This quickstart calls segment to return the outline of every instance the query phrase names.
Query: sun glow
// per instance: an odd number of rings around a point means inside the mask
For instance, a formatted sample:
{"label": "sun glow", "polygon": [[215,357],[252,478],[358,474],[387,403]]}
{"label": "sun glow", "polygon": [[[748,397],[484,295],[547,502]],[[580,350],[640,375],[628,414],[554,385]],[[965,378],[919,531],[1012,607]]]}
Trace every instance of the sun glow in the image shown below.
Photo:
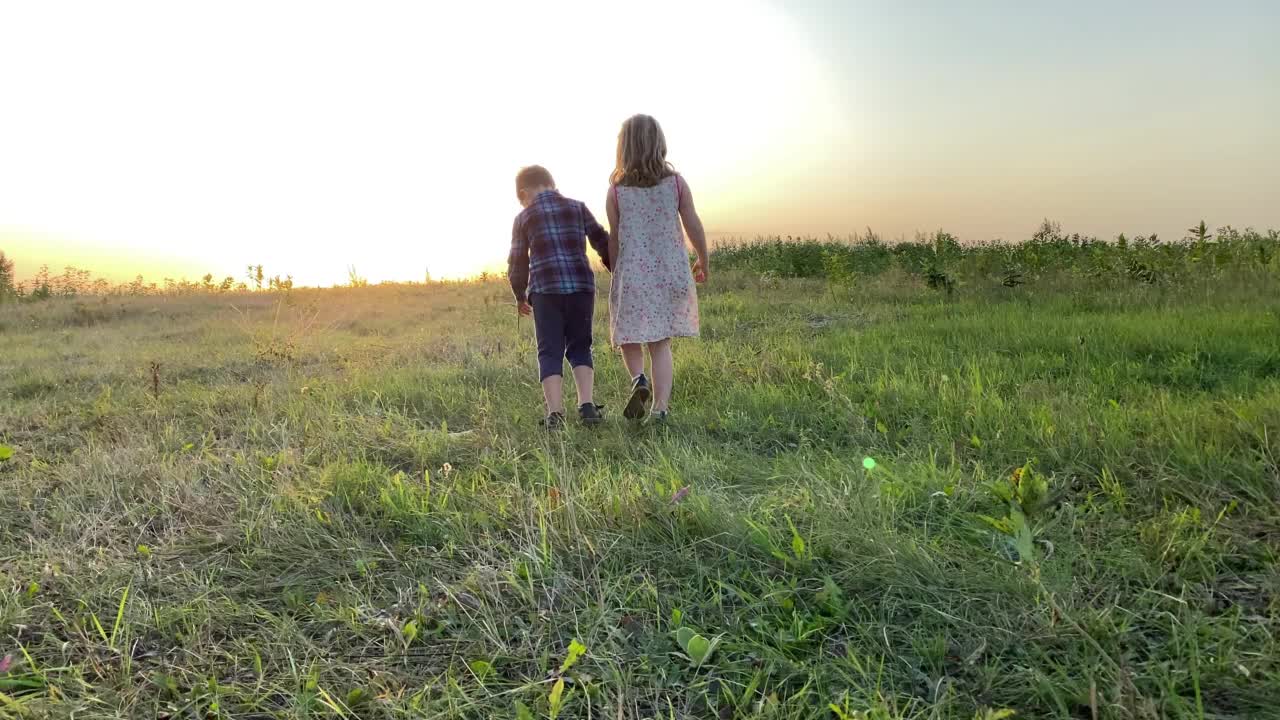
{"label": "sun glow", "polygon": [[[232,2],[198,6],[185,3],[13,3],[0,11],[0,96],[8,110],[0,115],[0,246],[22,261],[78,264],[115,277],[168,272],[171,266],[238,276],[250,262],[308,284],[343,283],[352,264],[370,280],[457,277],[502,267],[516,204],[511,178],[521,164],[544,163],[565,193],[584,199],[601,214],[618,125],[633,112],[653,113],[667,129],[672,159],[689,178],[710,229],[731,229],[734,220],[720,215],[777,189],[767,168],[830,151],[824,144],[843,123],[821,67],[783,13],[765,2],[680,2],[653,0],[643,7],[609,2],[447,4],[395,3]],[[114,261],[97,266],[89,247],[107,251]]]}

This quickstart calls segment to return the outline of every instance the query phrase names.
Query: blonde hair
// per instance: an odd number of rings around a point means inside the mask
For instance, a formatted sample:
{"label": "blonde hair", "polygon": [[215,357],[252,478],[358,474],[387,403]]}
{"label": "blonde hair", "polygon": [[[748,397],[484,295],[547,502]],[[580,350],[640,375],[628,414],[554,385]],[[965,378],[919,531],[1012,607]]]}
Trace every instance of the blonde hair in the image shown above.
{"label": "blonde hair", "polygon": [[516,184],[517,194],[522,190],[530,189],[536,187],[545,187],[554,188],[555,184],[554,179],[547,169],[539,165],[532,165],[520,169],[516,177]]}
{"label": "blonde hair", "polygon": [[616,165],[610,179],[612,184],[635,187],[653,187],[667,177],[677,174],[674,167],[666,161],[667,147],[665,136],[657,120],[648,115],[638,114],[629,118],[624,122],[618,135]]}

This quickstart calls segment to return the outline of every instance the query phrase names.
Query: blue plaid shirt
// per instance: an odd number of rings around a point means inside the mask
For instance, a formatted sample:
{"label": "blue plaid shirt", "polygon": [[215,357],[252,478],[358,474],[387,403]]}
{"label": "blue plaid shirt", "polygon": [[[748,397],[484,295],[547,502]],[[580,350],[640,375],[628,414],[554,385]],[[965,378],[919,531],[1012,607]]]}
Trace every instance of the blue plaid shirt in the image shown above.
{"label": "blue plaid shirt", "polygon": [[529,294],[566,294],[595,291],[594,272],[590,266],[584,238],[589,239],[592,247],[609,268],[607,231],[597,222],[584,203],[563,197],[558,191],[545,191],[517,216],[513,225],[511,250],[508,260],[508,277],[517,302],[525,302]]}

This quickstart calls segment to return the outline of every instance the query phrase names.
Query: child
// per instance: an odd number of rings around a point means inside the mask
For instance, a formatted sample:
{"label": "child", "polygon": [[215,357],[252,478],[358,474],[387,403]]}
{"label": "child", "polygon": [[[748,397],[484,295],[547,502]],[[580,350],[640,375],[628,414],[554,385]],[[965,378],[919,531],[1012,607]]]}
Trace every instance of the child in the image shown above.
{"label": "child", "polygon": [[[632,393],[623,415],[631,420],[643,418],[652,399],[652,419],[661,423],[667,419],[674,372],[671,345],[672,337],[696,337],[699,333],[699,316],[695,282],[705,282],[708,269],[708,251],[704,229],[696,211],[689,186],[666,160],[667,147],[662,129],[653,117],[637,114],[623,123],[618,137],[616,163],[606,204],[610,225],[609,250],[614,276],[610,294],[611,341],[621,347],[624,363],[632,378]],[[698,258],[691,272],[683,233],[687,232]],[[652,368],[653,384],[644,373],[644,349],[647,345]]]}
{"label": "child", "polygon": [[520,315],[534,317],[539,363],[547,414],[544,424],[550,429],[559,429],[565,422],[562,374],[565,357],[572,367],[579,405],[579,418],[584,424],[595,425],[604,419],[593,399],[592,323],[595,297],[594,273],[589,263],[584,236],[609,267],[608,236],[583,203],[563,197],[557,190],[551,174],[543,167],[532,166],[521,169],[516,177],[517,197],[524,209],[515,219],[508,265],[509,278]]}

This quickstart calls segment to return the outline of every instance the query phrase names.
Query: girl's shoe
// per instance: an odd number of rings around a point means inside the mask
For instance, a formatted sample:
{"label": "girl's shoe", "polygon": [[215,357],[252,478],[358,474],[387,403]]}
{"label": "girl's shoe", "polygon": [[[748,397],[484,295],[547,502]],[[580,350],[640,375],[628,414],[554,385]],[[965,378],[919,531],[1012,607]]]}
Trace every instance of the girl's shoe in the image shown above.
{"label": "girl's shoe", "polygon": [[658,427],[663,427],[667,425],[669,418],[669,411],[665,410],[661,410],[659,411],[655,411],[650,414],[647,421],[648,424]]}
{"label": "girl's shoe", "polygon": [[631,395],[623,412],[624,417],[631,420],[638,420],[644,418],[650,401],[652,397],[652,390],[648,379],[643,373],[634,379]]}
{"label": "girl's shoe", "polygon": [[599,425],[604,421],[603,406],[597,405],[593,403],[585,403],[579,407],[578,411],[580,420],[584,425],[591,426]]}
{"label": "girl's shoe", "polygon": [[559,412],[552,412],[541,422],[542,426],[549,431],[553,431],[562,429],[565,423],[565,417],[563,413]]}

